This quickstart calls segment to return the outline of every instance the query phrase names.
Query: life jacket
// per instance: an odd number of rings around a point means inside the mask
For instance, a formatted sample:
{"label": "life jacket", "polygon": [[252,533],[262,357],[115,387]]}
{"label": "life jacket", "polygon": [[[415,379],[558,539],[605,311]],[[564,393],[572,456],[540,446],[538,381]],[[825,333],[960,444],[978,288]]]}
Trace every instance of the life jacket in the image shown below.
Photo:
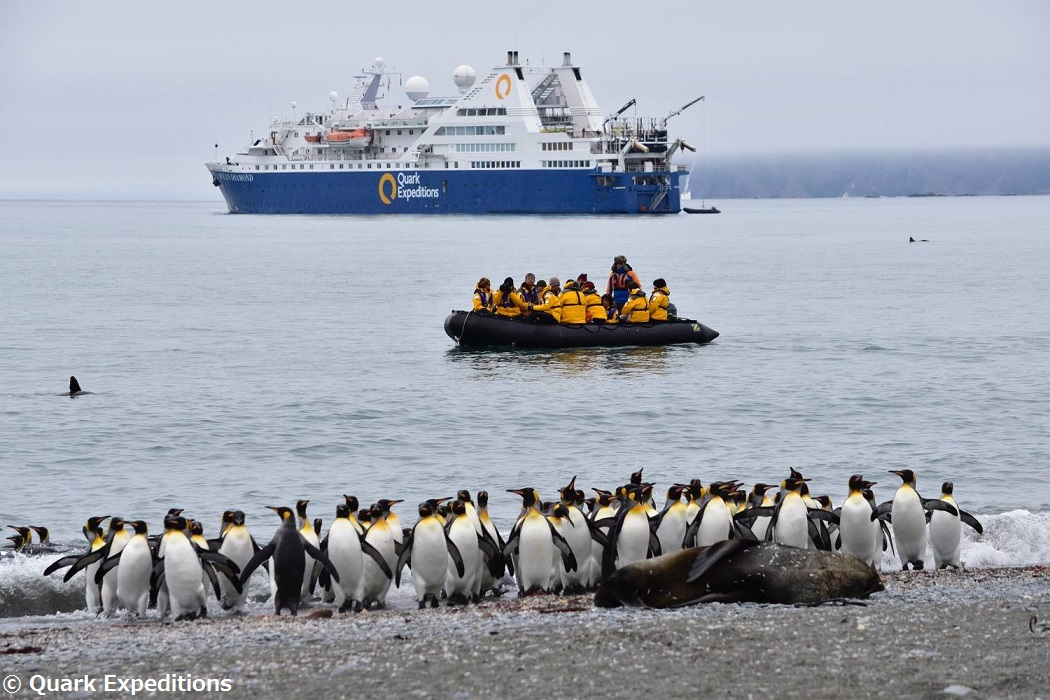
{"label": "life jacket", "polygon": [[630,279],[632,279],[629,273],[626,271],[621,274],[612,272],[610,277],[611,287],[612,290],[620,290],[627,289],[627,284]]}
{"label": "life jacket", "polygon": [[491,291],[487,293],[477,287],[474,292],[479,298],[481,307],[487,309],[493,305],[493,294]]}
{"label": "life jacket", "polygon": [[526,303],[530,303],[536,305],[540,303],[539,293],[537,288],[534,285],[531,290],[527,290],[524,285],[518,290],[518,291]]}
{"label": "life jacket", "polygon": [[579,289],[573,288],[564,290],[560,297],[561,313],[560,321],[563,323],[586,323],[586,312],[582,294]]}

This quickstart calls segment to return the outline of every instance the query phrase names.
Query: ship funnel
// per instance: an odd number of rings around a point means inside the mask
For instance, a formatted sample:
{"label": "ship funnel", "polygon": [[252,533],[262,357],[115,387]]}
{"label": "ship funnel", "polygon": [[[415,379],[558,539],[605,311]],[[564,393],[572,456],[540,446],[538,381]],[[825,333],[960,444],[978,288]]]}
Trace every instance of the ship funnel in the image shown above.
{"label": "ship funnel", "polygon": [[507,54],[507,66],[511,66],[514,65],[514,52],[512,51],[508,51]]}
{"label": "ship funnel", "polygon": [[570,52],[563,52],[563,66],[570,66],[572,65]]}

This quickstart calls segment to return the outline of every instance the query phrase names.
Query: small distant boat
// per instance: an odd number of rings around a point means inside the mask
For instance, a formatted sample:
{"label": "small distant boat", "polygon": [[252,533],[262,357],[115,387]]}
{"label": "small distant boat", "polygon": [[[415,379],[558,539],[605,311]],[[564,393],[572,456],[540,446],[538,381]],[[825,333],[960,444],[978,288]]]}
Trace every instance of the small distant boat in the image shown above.
{"label": "small distant boat", "polygon": [[689,214],[717,214],[722,212],[716,207],[713,206],[711,207],[694,208],[688,207],[683,207],[683,211]]}

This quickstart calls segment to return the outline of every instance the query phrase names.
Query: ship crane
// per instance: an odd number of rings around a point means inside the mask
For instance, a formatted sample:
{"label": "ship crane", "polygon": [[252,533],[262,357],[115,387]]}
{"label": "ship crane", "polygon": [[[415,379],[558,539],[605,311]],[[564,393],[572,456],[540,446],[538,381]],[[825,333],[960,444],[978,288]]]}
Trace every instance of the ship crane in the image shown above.
{"label": "ship crane", "polygon": [[633,98],[628,102],[616,112],[605,120],[603,123],[603,127],[609,122],[616,119],[623,113],[636,104],[636,100],[637,99]]}
{"label": "ship crane", "polygon": [[698,102],[705,100],[705,96],[701,96],[694,99],[677,110],[671,112],[661,120],[661,127],[662,129],[666,128],[667,121],[671,118],[679,114],[689,107]]}

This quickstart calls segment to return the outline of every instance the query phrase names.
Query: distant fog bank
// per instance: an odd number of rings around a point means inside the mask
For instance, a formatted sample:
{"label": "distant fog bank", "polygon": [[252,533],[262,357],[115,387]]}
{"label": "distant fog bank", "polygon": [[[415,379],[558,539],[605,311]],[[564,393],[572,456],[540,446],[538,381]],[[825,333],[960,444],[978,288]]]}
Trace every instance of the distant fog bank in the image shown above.
{"label": "distant fog bank", "polygon": [[694,199],[741,198],[799,198],[931,195],[1025,195],[1050,194],[1050,148],[1043,149],[924,153],[846,153],[823,155],[742,156],[738,157],[697,159],[688,184]]}

